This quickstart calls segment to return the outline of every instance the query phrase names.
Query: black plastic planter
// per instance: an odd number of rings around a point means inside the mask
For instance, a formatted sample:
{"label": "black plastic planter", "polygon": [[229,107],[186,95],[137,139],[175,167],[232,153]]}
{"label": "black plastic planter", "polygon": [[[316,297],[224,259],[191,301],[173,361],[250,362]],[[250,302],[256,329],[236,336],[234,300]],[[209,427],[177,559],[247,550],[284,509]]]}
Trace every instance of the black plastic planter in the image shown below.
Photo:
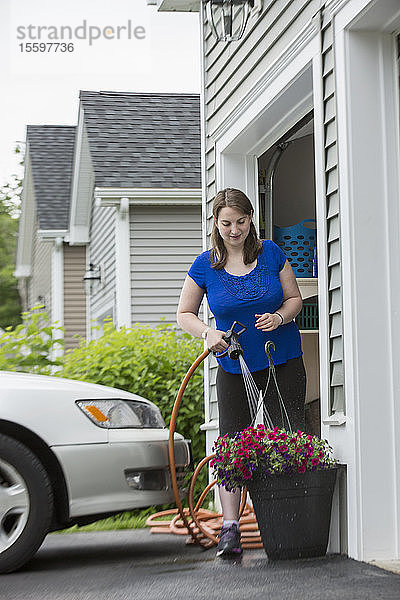
{"label": "black plastic planter", "polygon": [[255,473],[249,482],[247,487],[252,500],[264,548],[270,560],[274,560],[313,557],[326,555],[330,524],[332,500],[337,472],[336,468],[313,472],[309,471],[302,474],[270,476],[260,473]]}

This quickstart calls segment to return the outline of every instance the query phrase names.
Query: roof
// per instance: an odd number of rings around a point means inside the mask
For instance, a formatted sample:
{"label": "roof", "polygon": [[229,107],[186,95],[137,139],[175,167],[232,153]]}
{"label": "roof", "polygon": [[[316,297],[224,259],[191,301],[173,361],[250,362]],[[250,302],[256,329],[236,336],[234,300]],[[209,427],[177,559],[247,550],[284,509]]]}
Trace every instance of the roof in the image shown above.
{"label": "roof", "polygon": [[34,186],[38,220],[40,229],[68,229],[68,223],[75,136],[76,126],[27,125],[27,140],[32,168],[33,182]]}
{"label": "roof", "polygon": [[80,96],[95,176],[95,184],[99,187],[168,188],[201,188],[200,138],[200,102],[198,94],[127,93],[100,91],[101,92],[81,91]]}

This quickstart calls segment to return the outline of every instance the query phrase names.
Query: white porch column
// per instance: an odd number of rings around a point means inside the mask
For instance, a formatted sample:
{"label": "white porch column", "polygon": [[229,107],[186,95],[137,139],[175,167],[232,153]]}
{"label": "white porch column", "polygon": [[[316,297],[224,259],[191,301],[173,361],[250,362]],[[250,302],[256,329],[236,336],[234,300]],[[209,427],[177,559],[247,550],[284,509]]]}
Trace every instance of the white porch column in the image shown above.
{"label": "white porch column", "polygon": [[124,326],[129,328],[131,325],[131,284],[130,261],[130,233],[129,210],[129,198],[121,198],[120,206],[117,208],[115,232],[116,273],[116,322],[118,327]]}
{"label": "white porch column", "polygon": [[336,56],[337,80],[338,149],[339,153],[341,201],[341,229],[343,268],[344,356],[345,363],[347,424],[342,428],[331,428],[325,431],[334,447],[340,449],[342,460],[348,464],[348,547],[350,556],[362,560],[399,558],[400,530],[399,520],[400,514],[400,380],[399,376],[400,352],[400,312],[399,308],[400,278],[398,259],[400,253],[399,182],[399,128],[398,77],[395,38],[391,33],[340,29],[340,18],[336,22]]}

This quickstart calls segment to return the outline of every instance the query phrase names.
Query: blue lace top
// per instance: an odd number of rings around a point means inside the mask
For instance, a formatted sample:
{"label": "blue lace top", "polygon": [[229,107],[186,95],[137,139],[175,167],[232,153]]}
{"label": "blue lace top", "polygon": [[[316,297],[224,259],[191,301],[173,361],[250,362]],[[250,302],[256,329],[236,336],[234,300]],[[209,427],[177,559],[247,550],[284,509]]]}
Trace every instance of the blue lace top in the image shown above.
{"label": "blue lace top", "polygon": [[[205,291],[210,309],[216,320],[218,330],[227,331],[235,320],[244,324],[248,328],[239,338],[244,354],[244,358],[251,372],[261,370],[269,366],[264,347],[267,340],[272,340],[276,346],[272,354],[275,365],[284,363],[288,360],[302,355],[300,334],[294,321],[280,326],[272,332],[262,332],[255,328],[256,319],[255,315],[278,310],[282,303],[284,293],[278,276],[286,261],[286,256],[272,240],[265,240],[263,244],[263,251],[258,255],[256,267],[248,274],[241,276],[232,275],[223,269],[217,270],[212,268],[210,250],[204,252],[195,259],[187,274]],[[241,373],[239,362],[225,357],[217,360],[226,372]]]}

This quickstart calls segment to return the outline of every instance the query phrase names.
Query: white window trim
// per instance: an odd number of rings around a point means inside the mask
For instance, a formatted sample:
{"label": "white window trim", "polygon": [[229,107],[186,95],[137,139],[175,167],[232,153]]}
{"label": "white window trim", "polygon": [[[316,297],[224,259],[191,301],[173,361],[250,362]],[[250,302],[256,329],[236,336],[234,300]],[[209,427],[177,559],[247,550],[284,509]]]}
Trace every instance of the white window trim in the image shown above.
{"label": "white window trim", "polygon": [[93,336],[93,323],[100,326],[104,325],[104,320],[108,316],[112,316],[114,323],[115,319],[114,302],[108,299],[106,302],[99,307],[93,315],[91,323],[89,323],[89,330],[87,336],[88,341],[98,339],[102,335],[97,336],[97,331]]}

